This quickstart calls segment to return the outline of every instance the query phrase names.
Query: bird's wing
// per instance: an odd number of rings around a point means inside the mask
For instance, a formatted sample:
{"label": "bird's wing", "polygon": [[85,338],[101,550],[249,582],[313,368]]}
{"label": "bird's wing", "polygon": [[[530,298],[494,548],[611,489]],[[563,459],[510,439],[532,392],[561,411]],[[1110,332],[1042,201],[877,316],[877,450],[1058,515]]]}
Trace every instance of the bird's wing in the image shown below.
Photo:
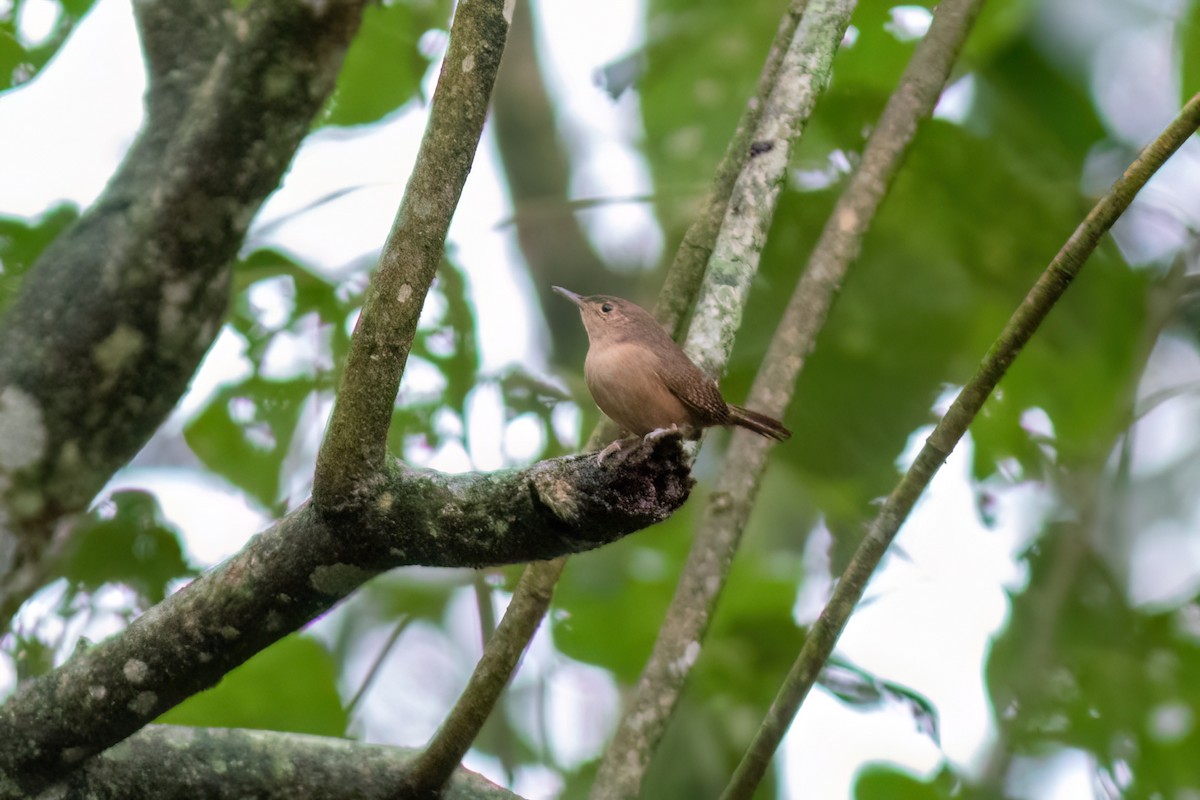
{"label": "bird's wing", "polygon": [[680,351],[680,359],[659,359],[658,371],[659,375],[673,395],[695,414],[697,422],[701,425],[716,425],[726,423],[729,417],[729,410],[715,382]]}

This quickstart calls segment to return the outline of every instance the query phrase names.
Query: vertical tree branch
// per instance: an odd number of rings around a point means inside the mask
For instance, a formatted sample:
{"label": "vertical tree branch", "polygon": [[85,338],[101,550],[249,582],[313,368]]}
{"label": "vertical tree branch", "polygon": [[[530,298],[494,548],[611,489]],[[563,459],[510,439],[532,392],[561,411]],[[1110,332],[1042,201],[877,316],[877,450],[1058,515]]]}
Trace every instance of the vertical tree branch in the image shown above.
{"label": "vertical tree branch", "polygon": [[1080,270],[1101,239],[1163,163],[1200,127],[1200,94],[1195,95],[1160,136],[1147,147],[1091,211],[1066,242],[1012,316],[983,359],[975,376],[966,384],[927,440],[915,461],[886,500],[841,577],[830,600],[811,630],[794,664],[723,796],[727,800],[751,797],[789,725],[828,658],[877,565],[920,496],[1009,367]]}
{"label": "vertical tree branch", "polygon": [[687,229],[667,273],[654,310],[655,317],[677,339],[683,334],[702,282],[704,271],[711,255],[736,181],[751,155],[751,146],[764,106],[774,87],[783,58],[793,39],[808,0],[793,0],[781,19],[757,83],[755,95],[749,99],[710,185],[706,199],[699,215]]}
{"label": "vertical tree branch", "polygon": [[330,425],[320,450],[314,478],[313,500],[318,509],[335,509],[365,498],[382,478],[388,431],[399,386],[425,298],[443,256],[446,232],[474,158],[508,31],[503,0],[475,0],[458,4],[425,132],[411,176],[359,317]]}
{"label": "vertical tree branch", "polygon": [[[861,165],[847,186],[825,226],[772,341],[750,393],[749,406],[781,417],[792,397],[798,375],[865,233],[904,159],[920,120],[931,113],[983,0],[946,0],[938,7],[931,30],[920,43],[865,148]],[[612,782],[612,796],[634,796],[686,684],[694,658],[686,657],[703,640],[751,510],[766,463],[769,441],[735,433],[652,653],[602,763],[597,783]]]}
{"label": "vertical tree branch", "polygon": [[810,0],[780,65],[778,75],[753,134],[750,155],[732,189],[688,331],[685,348],[697,365],[713,376],[723,373],[757,268],[783,184],[793,144],[799,138],[817,100],[829,81],[831,64],[857,0]]}

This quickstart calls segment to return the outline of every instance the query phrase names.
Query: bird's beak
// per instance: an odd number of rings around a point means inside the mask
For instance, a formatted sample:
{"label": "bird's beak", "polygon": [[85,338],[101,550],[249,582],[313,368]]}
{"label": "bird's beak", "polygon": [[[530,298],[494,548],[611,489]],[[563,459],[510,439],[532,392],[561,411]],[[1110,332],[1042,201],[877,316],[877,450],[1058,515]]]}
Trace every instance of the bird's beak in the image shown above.
{"label": "bird's beak", "polygon": [[584,306],[584,298],[577,294],[559,286],[552,286],[553,291],[563,296],[581,308]]}

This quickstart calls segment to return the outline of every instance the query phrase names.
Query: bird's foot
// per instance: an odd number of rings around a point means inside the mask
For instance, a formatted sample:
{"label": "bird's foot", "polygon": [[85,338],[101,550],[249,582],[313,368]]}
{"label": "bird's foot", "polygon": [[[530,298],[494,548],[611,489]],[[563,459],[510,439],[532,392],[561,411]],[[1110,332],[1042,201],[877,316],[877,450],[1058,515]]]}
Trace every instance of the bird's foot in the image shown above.
{"label": "bird's foot", "polygon": [[603,465],[605,458],[615,452],[620,451],[625,439],[616,439],[600,451],[597,456],[597,465]]}
{"label": "bird's foot", "polygon": [[644,435],[643,442],[647,443],[651,443],[666,436],[680,431],[679,426],[674,423],[667,427],[663,427],[655,429]]}

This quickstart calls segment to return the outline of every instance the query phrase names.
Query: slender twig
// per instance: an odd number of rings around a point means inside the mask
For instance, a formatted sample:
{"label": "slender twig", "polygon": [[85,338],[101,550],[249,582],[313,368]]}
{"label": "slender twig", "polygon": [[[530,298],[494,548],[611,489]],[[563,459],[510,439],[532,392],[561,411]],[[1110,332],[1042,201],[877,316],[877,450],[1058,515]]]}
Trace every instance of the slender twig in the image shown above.
{"label": "slender twig", "polygon": [[725,799],[750,798],[762,778],[774,752],[829,655],[882,556],[920,496],[1009,367],[1080,270],[1101,239],[1130,204],[1137,193],[1170,156],[1200,127],[1200,94],[1195,95],[1162,134],[1144,150],[1072,234],[1012,316],[983,359],[975,376],[966,384],[925,443],[917,457],[883,505],[834,590],[831,599],[812,628],[786,680],[724,794]]}
{"label": "slender twig", "polygon": [[377,677],[385,660],[392,650],[400,637],[414,619],[411,615],[406,615],[399,620],[385,642],[368,669],[358,689],[346,705],[345,710],[347,717],[352,716],[364,696]]}
{"label": "slender twig", "polygon": [[[508,607],[468,685],[420,760],[414,766],[412,784],[429,792],[446,773],[447,765],[457,763],[470,745],[511,676],[521,655],[547,610],[553,589],[566,564],[563,558],[528,565]],[[797,20],[806,0],[794,0],[784,18],[760,80],[758,94],[752,98],[739,126],[739,145],[730,145],[700,218],[723,220],[735,179],[750,158],[749,138],[743,129],[753,130],[774,84],[783,53],[793,37]],[[690,228],[670,273],[662,293],[675,298],[657,308],[659,320],[677,335],[704,278],[703,267],[716,239],[717,225]],[[591,434],[585,449],[593,450],[610,440],[616,432],[602,421]],[[697,269],[694,255],[683,255],[683,250],[704,251]],[[722,363],[729,356],[726,349],[723,357],[713,357]],[[708,242],[698,248],[695,242]]]}
{"label": "slender twig", "polygon": [[443,257],[446,234],[478,145],[508,29],[503,0],[480,0],[458,5],[424,135],[403,198],[367,294],[348,354],[344,378],[318,460],[314,477],[313,502],[320,508],[332,510],[364,498],[385,465],[388,431],[399,386],[424,300]]}
{"label": "slender twig", "polygon": [[565,557],[546,562],[539,562],[527,568],[513,596],[510,605],[458,701],[431,741],[406,774],[397,797],[435,797],[457,767],[479,732],[512,674],[527,644],[540,624],[551,599],[554,586],[566,561]]}
{"label": "slender twig", "polygon": [[495,631],[496,627],[496,617],[492,599],[492,590],[488,583],[484,573],[478,572],[473,576],[472,585],[480,626],[480,638],[481,648],[486,648],[488,641]]}
{"label": "slender twig", "polygon": [[[838,202],[821,235],[770,346],[750,394],[749,405],[779,416],[790,402],[798,374],[833,301],[845,273],[858,253],[861,240],[902,163],[919,121],[931,113],[983,0],[945,0],[938,8],[929,33],[921,42],[864,150],[862,162]],[[612,782],[605,795],[593,790],[593,796],[632,796],[636,794],[647,767],[667,727],[695,659],[696,644],[704,638],[748,518],[766,462],[768,443],[759,437],[735,435],[700,523],[687,561],[654,648],[598,773],[597,785]]]}

